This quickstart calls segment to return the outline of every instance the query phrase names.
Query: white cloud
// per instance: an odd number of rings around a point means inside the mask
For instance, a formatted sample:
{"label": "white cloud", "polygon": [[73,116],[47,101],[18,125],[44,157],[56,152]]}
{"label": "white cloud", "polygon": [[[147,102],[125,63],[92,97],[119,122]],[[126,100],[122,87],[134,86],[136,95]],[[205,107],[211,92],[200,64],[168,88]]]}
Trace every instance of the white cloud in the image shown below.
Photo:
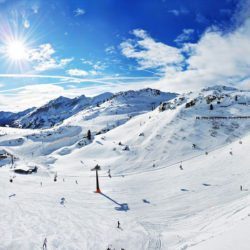
{"label": "white cloud", "polygon": [[174,67],[174,70],[179,70],[184,59],[184,58],[179,49],[176,48],[154,40],[145,31],[140,29],[135,29],[132,33],[135,37],[135,39],[130,39],[121,43],[121,49],[123,54],[128,58],[135,59],[138,63],[140,69],[158,69],[163,72],[168,71],[172,71]]}
{"label": "white cloud", "polygon": [[10,89],[9,93],[11,94],[4,94],[0,93],[0,98],[1,100],[0,104],[1,106],[1,110],[12,111],[12,112],[19,111],[29,108],[33,106],[39,106],[43,105],[47,102],[59,96],[64,94],[64,89],[63,87],[51,84],[43,84],[39,85],[33,85],[22,87],[18,89],[11,91]]}
{"label": "white cloud", "polygon": [[187,9],[183,8],[179,9],[172,9],[168,11],[170,13],[176,16],[184,15],[189,13],[189,11]]}
{"label": "white cloud", "polygon": [[94,63],[92,61],[84,59],[85,58],[81,58],[81,60],[83,64],[92,66]]}
{"label": "white cloud", "polygon": [[[215,27],[210,27],[201,37],[196,43],[183,43],[181,48],[171,46],[156,41],[152,38],[143,30],[137,30],[133,32],[137,39],[129,39],[121,44],[122,52],[125,56],[136,60],[140,69],[153,69],[157,72],[163,72],[165,76],[154,86],[164,90],[179,91],[186,91],[213,85],[218,84],[222,84],[238,86],[242,88],[246,88],[250,86],[250,52],[250,18],[247,18],[243,23],[232,31],[225,33]],[[186,33],[192,33],[191,30]]]}
{"label": "white cloud", "polygon": [[51,44],[47,43],[48,44],[43,44],[38,47],[38,48],[30,50],[28,53],[29,53],[29,61],[33,64],[33,68],[37,71],[43,71],[60,68],[63,68],[73,60],[73,58],[68,58],[58,59],[52,56],[55,54],[55,51]]}
{"label": "white cloud", "polygon": [[250,55],[250,34],[245,33],[245,29],[248,29],[250,32],[250,22],[242,29],[229,34],[224,35],[219,32],[214,31],[210,31],[206,32],[199,42],[195,45],[191,45],[192,51],[191,55],[187,62],[188,62],[190,70],[198,70],[202,72],[210,73],[214,75],[227,76],[227,77],[240,76],[248,72],[250,65],[250,57],[245,55]]}
{"label": "white cloud", "polygon": [[85,14],[86,13],[84,9],[80,8],[77,8],[74,12],[75,16],[80,16]]}
{"label": "white cloud", "polygon": [[88,65],[85,67],[88,67],[88,73],[91,75],[98,75],[102,74],[102,70],[103,71],[107,68],[107,64],[101,61],[95,61],[87,60],[83,58],[81,60],[84,65]]}
{"label": "white cloud", "polygon": [[67,72],[68,75],[73,76],[87,76],[88,74],[88,72],[84,70],[78,69],[69,69]]}
{"label": "white cloud", "polygon": [[245,55],[250,55],[250,19],[243,26],[233,32],[227,34],[223,34],[218,31],[207,31],[203,36],[198,43],[194,45],[190,45],[191,50],[191,54],[187,61],[188,65],[188,71],[192,72],[196,72],[197,75],[202,75],[207,76],[208,79],[211,78],[215,81],[220,81],[224,79],[233,79],[237,81],[248,76],[249,76],[250,61],[250,57]]}
{"label": "white cloud", "polygon": [[100,61],[97,61],[97,62],[93,64],[93,69],[96,70],[101,70],[99,71],[105,70],[107,66],[106,65],[106,64]]}
{"label": "white cloud", "polygon": [[192,36],[194,32],[194,29],[183,29],[182,33],[175,39],[175,42],[179,44],[185,42],[189,41]]}
{"label": "white cloud", "polygon": [[[101,77],[95,78],[90,78],[92,79],[86,78],[81,78],[70,76],[58,75],[54,75],[34,74],[0,74],[0,78],[10,78],[17,79],[14,81],[18,81],[18,79],[30,78],[35,79],[52,79],[57,82],[53,83],[55,84],[74,83],[76,83],[75,84],[88,82],[104,84],[105,85],[116,85],[115,81],[116,82],[121,83],[125,81],[126,83],[130,81],[143,81],[150,80],[150,81],[158,79],[158,77],[118,77],[117,75],[109,77],[105,77],[99,78]],[[0,90],[0,94],[1,93],[9,92],[9,90]]]}
{"label": "white cloud", "polygon": [[208,30],[196,44],[187,44],[182,48],[189,51],[189,55],[185,62],[188,68],[184,71],[178,72],[174,72],[170,75],[166,75],[158,85],[171,90],[180,90],[195,89],[210,85],[221,84],[232,85],[242,88],[249,88],[250,76],[250,57],[246,55],[250,55],[250,20],[247,20],[244,25],[241,26],[237,29],[227,34],[224,34],[217,30]]}
{"label": "white cloud", "polygon": [[115,54],[116,53],[116,49],[115,46],[110,46],[106,48],[105,51],[107,54]]}
{"label": "white cloud", "polygon": [[90,74],[94,76],[99,75],[101,73],[95,70],[92,70],[88,72],[90,73]]}
{"label": "white cloud", "polygon": [[[26,63],[27,68],[31,69],[31,68],[38,72],[55,69],[63,68],[69,64],[73,59],[74,58],[60,58],[56,56],[56,52],[55,50],[50,43],[46,43],[48,44],[42,44],[37,47],[31,48],[27,47],[24,51],[24,58],[27,64]],[[8,49],[8,40],[4,41],[0,47],[0,53],[4,56],[6,56]]]}

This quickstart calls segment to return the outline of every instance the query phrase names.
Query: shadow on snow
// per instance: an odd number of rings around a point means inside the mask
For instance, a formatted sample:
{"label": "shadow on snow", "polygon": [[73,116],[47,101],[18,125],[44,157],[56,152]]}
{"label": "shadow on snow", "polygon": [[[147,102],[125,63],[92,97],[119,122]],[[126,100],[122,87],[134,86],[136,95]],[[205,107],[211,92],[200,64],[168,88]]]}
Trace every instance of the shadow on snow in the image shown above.
{"label": "shadow on snow", "polygon": [[108,199],[120,207],[116,207],[114,208],[118,211],[123,211],[127,212],[129,209],[129,207],[127,203],[119,203],[110,197],[103,193],[100,193],[100,194]]}

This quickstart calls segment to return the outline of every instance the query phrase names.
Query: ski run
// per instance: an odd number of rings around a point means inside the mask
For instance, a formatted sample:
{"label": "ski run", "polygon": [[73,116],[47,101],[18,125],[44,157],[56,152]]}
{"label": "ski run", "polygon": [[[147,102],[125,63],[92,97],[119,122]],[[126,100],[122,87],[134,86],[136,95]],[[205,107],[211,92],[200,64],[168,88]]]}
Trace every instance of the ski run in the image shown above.
{"label": "ski run", "polygon": [[[81,97],[73,99],[61,98],[52,101],[40,108],[33,108],[19,114],[0,112],[0,191],[0,250],[34,250],[38,249],[83,250],[142,250],[146,249],[181,250],[250,250],[249,232],[250,220],[250,111],[250,92],[221,86],[216,86],[211,88],[179,95],[175,93],[166,93],[151,89],[123,92],[116,94],[107,93],[94,98]],[[100,192],[96,192],[96,171],[91,171],[97,165],[101,167],[98,171]]]}

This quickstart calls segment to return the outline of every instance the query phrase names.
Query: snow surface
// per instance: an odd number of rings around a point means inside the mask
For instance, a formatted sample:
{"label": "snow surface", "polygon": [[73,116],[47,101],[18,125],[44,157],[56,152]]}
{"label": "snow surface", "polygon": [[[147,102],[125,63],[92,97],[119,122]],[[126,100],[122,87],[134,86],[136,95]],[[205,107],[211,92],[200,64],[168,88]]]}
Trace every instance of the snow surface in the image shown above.
{"label": "snow surface", "polygon": [[[157,108],[152,111],[145,112],[145,104],[126,106],[126,97],[120,96],[90,110],[84,110],[64,120],[62,124],[53,128],[40,130],[9,128],[0,128],[0,150],[4,150],[16,156],[14,167],[27,165],[38,166],[38,172],[30,175],[13,174],[10,163],[0,168],[0,226],[1,238],[0,249],[41,249],[45,236],[48,241],[48,249],[108,249],[150,249],[219,249],[249,249],[249,241],[247,234],[250,223],[250,203],[249,194],[250,182],[249,159],[250,137],[250,119],[230,119],[237,116],[249,116],[250,93],[231,89],[223,89],[210,89],[178,96],[173,100],[166,100],[168,109],[162,112]],[[100,178],[101,194],[95,193],[95,172],[89,171],[97,164],[101,165]],[[93,138],[90,142],[85,138],[86,130],[90,128],[93,132]],[[195,105],[186,109],[186,104],[195,99]],[[213,116],[228,117],[228,119],[205,119]],[[116,228],[118,219],[121,224],[121,229]],[[112,178],[107,177],[109,168]],[[132,118],[124,119],[132,114]],[[118,120],[120,124],[113,126]],[[53,181],[57,174],[57,182]],[[209,109],[212,102],[213,110]]]}

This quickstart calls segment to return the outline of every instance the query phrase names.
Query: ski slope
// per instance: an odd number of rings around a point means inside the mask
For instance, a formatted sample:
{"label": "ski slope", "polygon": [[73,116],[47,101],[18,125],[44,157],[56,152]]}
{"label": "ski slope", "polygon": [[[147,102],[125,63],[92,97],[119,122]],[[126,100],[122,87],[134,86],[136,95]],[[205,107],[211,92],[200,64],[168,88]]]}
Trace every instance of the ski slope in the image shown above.
{"label": "ski slope", "polygon": [[[12,249],[41,249],[45,236],[48,241],[48,249],[94,249],[148,249],[212,249],[219,250],[248,249],[247,229],[250,223],[250,203],[249,194],[250,182],[249,159],[250,137],[250,120],[246,119],[209,120],[195,119],[199,116],[249,116],[249,106],[241,103],[240,99],[235,101],[236,94],[248,102],[249,93],[235,90],[224,90],[218,94],[226,94],[219,104],[214,100],[214,109],[210,111],[205,97],[215,94],[213,89],[184,95],[184,101],[178,97],[170,102],[172,108],[162,112],[158,109],[133,117],[123,124],[105,133],[95,136],[93,141],[83,147],[76,147],[79,135],[83,131],[84,121],[77,122],[77,117],[64,121],[59,127],[48,130],[32,130],[9,128],[1,128],[0,146],[17,157],[16,166],[35,164],[39,166],[38,174],[26,175],[14,174],[9,164],[0,168],[0,214],[1,250]],[[97,164],[101,165],[100,178],[101,194],[95,193],[95,174],[91,169]],[[194,106],[186,108],[186,103],[194,99],[198,100]],[[116,228],[118,219],[121,224],[121,229]],[[57,181],[53,180],[56,172],[58,176]],[[111,170],[111,179],[106,173]],[[13,177],[13,183],[8,181]]]}

